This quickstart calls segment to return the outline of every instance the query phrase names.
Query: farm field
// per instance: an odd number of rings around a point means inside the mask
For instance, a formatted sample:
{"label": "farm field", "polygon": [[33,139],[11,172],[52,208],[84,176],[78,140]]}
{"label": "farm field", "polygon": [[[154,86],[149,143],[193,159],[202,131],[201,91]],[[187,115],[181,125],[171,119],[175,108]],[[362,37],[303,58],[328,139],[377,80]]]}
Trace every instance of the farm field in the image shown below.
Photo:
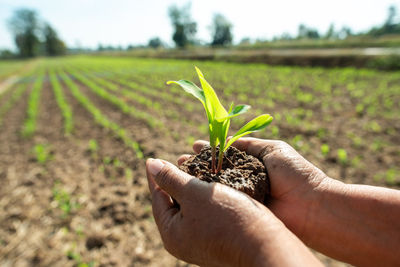
{"label": "farm field", "polygon": [[[197,81],[193,66],[199,66],[226,106],[231,102],[251,104],[252,109],[247,115],[232,120],[232,132],[256,114],[269,113],[276,118],[267,129],[254,135],[261,138],[282,139],[297,149],[300,153],[330,176],[345,182],[400,188],[400,73],[348,68],[331,68],[273,67],[265,65],[180,60],[122,58],[94,56],[69,57],[0,63],[0,266],[144,266],[186,266],[164,250],[151,213],[151,205],[144,168],[145,159],[149,157],[163,158],[174,163],[180,154],[192,152],[191,146],[195,139],[208,139],[206,119],[203,107],[191,96],[178,87],[164,85],[167,80],[185,79]],[[334,261],[324,257],[325,263],[335,265]]]}

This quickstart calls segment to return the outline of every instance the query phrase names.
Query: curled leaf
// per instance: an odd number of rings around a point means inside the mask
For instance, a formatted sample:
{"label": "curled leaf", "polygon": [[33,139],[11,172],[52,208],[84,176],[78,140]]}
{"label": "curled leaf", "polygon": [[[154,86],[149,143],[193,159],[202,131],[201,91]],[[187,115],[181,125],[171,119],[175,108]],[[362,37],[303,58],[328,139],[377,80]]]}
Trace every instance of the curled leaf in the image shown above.
{"label": "curled leaf", "polygon": [[232,118],[245,113],[252,107],[248,105],[238,105],[234,107],[231,104],[231,107],[229,113],[226,117],[221,118],[217,118],[218,121],[221,122],[227,119],[231,119]]}

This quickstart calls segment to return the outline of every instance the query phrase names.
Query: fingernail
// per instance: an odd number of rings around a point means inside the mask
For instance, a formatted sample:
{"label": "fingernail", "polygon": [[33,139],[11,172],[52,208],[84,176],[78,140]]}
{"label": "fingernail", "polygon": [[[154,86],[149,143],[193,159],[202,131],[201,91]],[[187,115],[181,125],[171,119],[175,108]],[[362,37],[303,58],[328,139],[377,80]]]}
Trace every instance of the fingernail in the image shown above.
{"label": "fingernail", "polygon": [[148,168],[150,173],[154,176],[156,176],[161,170],[164,166],[165,165],[161,160],[157,159],[153,159],[149,161]]}

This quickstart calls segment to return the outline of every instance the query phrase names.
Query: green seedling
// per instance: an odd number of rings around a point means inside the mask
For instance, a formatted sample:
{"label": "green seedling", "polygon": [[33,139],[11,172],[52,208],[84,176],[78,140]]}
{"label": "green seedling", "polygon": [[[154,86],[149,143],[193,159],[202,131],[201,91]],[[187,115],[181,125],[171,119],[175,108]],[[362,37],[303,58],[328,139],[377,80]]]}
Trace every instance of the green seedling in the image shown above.
{"label": "green seedling", "polygon": [[110,165],[112,162],[112,158],[108,156],[107,156],[103,158],[103,163],[106,165]]}
{"label": "green seedling", "polygon": [[36,161],[40,163],[40,164],[44,164],[52,158],[52,157],[49,145],[43,144],[37,144],[33,147],[32,151],[35,157]]}
{"label": "green seedling", "polygon": [[94,139],[90,139],[88,144],[89,150],[90,152],[94,154],[95,153],[98,151],[98,144],[96,140]]}
{"label": "green seedling", "polygon": [[321,147],[321,152],[324,157],[328,156],[329,152],[330,152],[330,148],[328,144],[322,144]]}
{"label": "green seedling", "polygon": [[57,206],[63,213],[63,217],[67,217],[71,212],[79,208],[79,204],[75,202],[71,199],[71,195],[65,190],[61,188],[59,182],[56,182],[55,185],[52,190],[53,196],[53,200],[57,202]]}
{"label": "green seedling", "polygon": [[[191,94],[199,100],[204,106],[208,120],[208,127],[210,144],[212,151],[212,173],[218,173],[222,168],[222,164],[224,152],[237,140],[241,137],[248,134],[261,130],[271,123],[273,117],[268,114],[264,114],[257,117],[246,124],[235,133],[228,142],[227,137],[231,119],[246,112],[250,109],[250,105],[240,105],[234,106],[232,102],[228,111],[224,108],[211,85],[206,80],[202,72],[196,67],[196,71],[203,89],[200,88],[192,82],[186,80],[172,81],[168,81],[167,84],[176,84],[182,87],[187,92]],[[216,148],[218,144],[220,146],[218,158],[218,166],[216,169]]]}
{"label": "green seedling", "polygon": [[337,155],[339,163],[343,165],[347,165],[348,161],[348,158],[346,150],[342,148],[339,148],[337,151]]}

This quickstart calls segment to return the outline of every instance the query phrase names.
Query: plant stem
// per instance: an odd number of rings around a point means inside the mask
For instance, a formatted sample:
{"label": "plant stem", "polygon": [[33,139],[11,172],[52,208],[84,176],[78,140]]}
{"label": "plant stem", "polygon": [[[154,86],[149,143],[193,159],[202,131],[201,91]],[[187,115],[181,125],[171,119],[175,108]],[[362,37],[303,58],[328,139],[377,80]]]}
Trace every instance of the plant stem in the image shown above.
{"label": "plant stem", "polygon": [[218,167],[216,173],[218,173],[222,170],[223,156],[224,154],[221,148],[219,152],[218,163]]}
{"label": "plant stem", "polygon": [[214,146],[212,146],[212,173],[215,173],[215,167],[216,163],[215,165],[216,157],[216,147]]}

